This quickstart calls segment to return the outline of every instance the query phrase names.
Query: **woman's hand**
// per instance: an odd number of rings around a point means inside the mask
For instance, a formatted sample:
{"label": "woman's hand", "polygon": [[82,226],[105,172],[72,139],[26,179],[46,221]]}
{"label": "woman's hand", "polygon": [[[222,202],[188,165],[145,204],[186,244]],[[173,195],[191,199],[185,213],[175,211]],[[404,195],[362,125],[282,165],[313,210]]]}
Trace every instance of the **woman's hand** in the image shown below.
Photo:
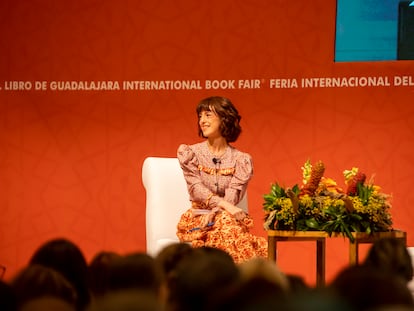
{"label": "woman's hand", "polygon": [[224,209],[234,217],[238,220],[243,220],[246,216],[245,212],[240,208],[224,200],[223,200],[219,202],[218,206],[222,207]]}
{"label": "woman's hand", "polygon": [[200,226],[203,228],[208,227],[208,225],[212,223],[214,219],[215,215],[217,212],[217,210],[213,209],[207,214],[200,216],[202,217]]}

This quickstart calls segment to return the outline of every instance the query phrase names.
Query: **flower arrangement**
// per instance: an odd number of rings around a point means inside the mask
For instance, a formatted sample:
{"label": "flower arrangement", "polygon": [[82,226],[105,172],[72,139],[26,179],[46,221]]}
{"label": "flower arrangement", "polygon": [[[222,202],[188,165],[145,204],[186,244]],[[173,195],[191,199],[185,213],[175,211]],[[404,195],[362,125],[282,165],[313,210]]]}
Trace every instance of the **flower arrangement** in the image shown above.
{"label": "flower arrangement", "polygon": [[321,160],[312,165],[309,160],[302,167],[303,175],[302,186],[296,185],[289,188],[282,187],[277,182],[271,185],[270,193],[264,195],[263,207],[265,214],[264,229],[269,230],[325,231],[330,235],[334,232],[344,233],[352,242],[354,239],[351,232],[363,232],[368,233],[388,231],[392,230],[392,218],[390,212],[391,204],[389,195],[382,193],[380,188],[371,181],[367,181],[365,174],[355,167],[343,172],[346,190],[342,190],[333,179],[324,177],[325,166]]}

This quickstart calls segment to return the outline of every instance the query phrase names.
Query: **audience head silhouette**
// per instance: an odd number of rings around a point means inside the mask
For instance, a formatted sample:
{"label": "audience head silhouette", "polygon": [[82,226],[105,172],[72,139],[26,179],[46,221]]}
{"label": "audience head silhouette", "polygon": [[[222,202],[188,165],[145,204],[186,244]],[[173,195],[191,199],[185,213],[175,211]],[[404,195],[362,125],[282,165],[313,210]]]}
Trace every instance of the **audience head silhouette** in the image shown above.
{"label": "audience head silhouette", "polygon": [[39,247],[34,253],[30,260],[30,264],[37,264],[52,268],[59,272],[72,284],[76,291],[77,295],[77,306],[79,310],[83,309],[90,303],[90,293],[87,278],[87,263],[85,258],[79,247],[74,243],[64,238],[57,238],[48,241]]}
{"label": "audience head silhouette", "polygon": [[385,307],[390,307],[403,306],[414,307],[413,298],[406,282],[399,277],[366,265],[353,265],[345,268],[338,273],[330,285],[331,289],[342,298],[349,302],[352,307],[357,311],[365,311]]}
{"label": "audience head silhouette", "polygon": [[20,307],[33,300],[45,297],[54,297],[61,300],[74,307],[76,306],[77,298],[76,290],[68,280],[59,272],[54,269],[44,266],[36,264],[31,264],[22,269],[11,281],[11,285],[16,296]]}
{"label": "audience head silhouette", "polygon": [[110,251],[100,251],[93,257],[88,266],[88,281],[91,293],[94,298],[101,296],[107,293],[109,287],[109,283],[110,271],[113,264],[114,260],[118,259],[122,256],[117,253]]}
{"label": "audience head silhouette", "polygon": [[404,280],[408,283],[413,278],[413,267],[411,257],[404,242],[400,239],[392,238],[384,238],[376,241],[372,244],[364,261],[363,264],[375,268],[379,271],[401,277]]}
{"label": "audience head silhouette", "polygon": [[183,257],[179,262],[173,273],[169,275],[168,285],[170,293],[168,299],[168,310],[175,311],[190,311],[211,310],[211,305],[215,305],[218,300],[224,299],[233,289],[239,280],[240,276],[239,270],[232,257],[227,253],[221,249],[209,247],[202,247],[194,249]]}
{"label": "audience head silhouette", "polygon": [[108,291],[118,291],[130,289],[143,289],[151,291],[158,296],[161,282],[161,273],[159,268],[156,264],[154,258],[145,253],[136,252],[138,253],[131,253],[115,259],[112,261],[109,272],[108,287]]}

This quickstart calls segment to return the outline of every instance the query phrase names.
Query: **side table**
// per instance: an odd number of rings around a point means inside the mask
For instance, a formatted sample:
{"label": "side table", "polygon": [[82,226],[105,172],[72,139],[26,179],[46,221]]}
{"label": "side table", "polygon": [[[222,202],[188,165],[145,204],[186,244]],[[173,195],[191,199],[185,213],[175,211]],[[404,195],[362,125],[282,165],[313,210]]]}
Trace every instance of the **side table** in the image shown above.
{"label": "side table", "polygon": [[357,264],[359,259],[359,244],[368,243],[374,243],[376,240],[384,238],[394,238],[403,239],[405,245],[407,234],[403,231],[396,230],[385,232],[377,232],[370,234],[359,232],[352,232],[354,239],[353,243],[346,236],[341,233],[334,233],[330,236],[326,231],[294,231],[272,230],[267,230],[268,238],[268,257],[270,260],[277,261],[277,243],[284,241],[288,242],[291,241],[316,241],[316,282],[317,286],[322,286],[325,284],[326,248],[326,238],[335,237],[342,237],[349,240],[349,264]]}

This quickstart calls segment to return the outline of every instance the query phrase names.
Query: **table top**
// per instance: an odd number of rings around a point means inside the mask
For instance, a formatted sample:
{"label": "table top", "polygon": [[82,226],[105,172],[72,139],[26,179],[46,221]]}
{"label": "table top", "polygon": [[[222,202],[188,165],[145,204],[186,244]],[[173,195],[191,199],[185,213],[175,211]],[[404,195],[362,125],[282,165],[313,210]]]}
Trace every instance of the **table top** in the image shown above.
{"label": "table top", "polygon": [[[286,237],[309,238],[318,238],[341,237],[346,237],[346,235],[342,233],[336,232],[330,233],[323,231],[306,231],[272,230],[267,230],[268,237]],[[357,239],[380,238],[385,238],[389,237],[396,238],[406,238],[406,232],[399,230],[391,230],[393,231],[379,232],[368,233],[362,232],[351,232],[352,236]]]}

